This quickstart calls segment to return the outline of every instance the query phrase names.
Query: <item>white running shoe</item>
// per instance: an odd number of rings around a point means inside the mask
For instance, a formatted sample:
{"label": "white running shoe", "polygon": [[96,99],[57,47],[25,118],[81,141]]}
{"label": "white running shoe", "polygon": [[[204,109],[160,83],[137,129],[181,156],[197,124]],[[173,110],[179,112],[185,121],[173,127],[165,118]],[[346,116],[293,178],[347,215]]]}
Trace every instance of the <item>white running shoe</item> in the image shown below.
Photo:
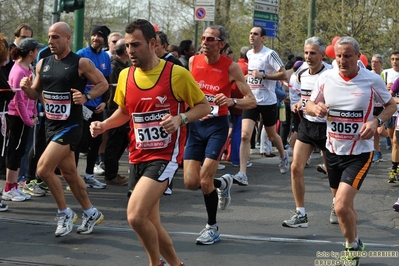
{"label": "white running shoe", "polygon": [[233,183],[233,179],[231,175],[230,174],[226,174],[221,177],[221,178],[225,180],[226,184],[226,188],[222,190],[218,188],[217,187],[218,200],[219,198],[218,205],[219,209],[224,210],[228,208],[231,202],[231,198],[230,193],[231,187]]}
{"label": "white running shoe", "polygon": [[95,164],[93,171],[94,174],[99,175],[103,175],[105,174],[105,170],[101,167],[101,164]]}
{"label": "white running shoe", "polygon": [[68,207],[68,211],[69,215],[68,215],[64,213],[57,213],[57,215],[55,219],[57,222],[57,227],[55,232],[55,236],[57,237],[61,237],[66,235],[70,233],[71,232],[73,228],[73,224],[77,222],[78,217],[76,213],[74,212]]}
{"label": "white running shoe", "polygon": [[218,166],[217,170],[221,170],[225,169],[226,166],[222,164],[219,163]]}
{"label": "white running shoe", "polygon": [[85,184],[86,182],[86,187],[91,188],[99,189],[103,189],[107,186],[106,184],[99,181],[97,179],[93,174],[85,174],[84,178]]}
{"label": "white running shoe", "polygon": [[208,245],[213,244],[220,241],[220,234],[217,226],[211,226],[207,224],[205,228],[200,232],[200,236],[196,239],[196,244],[203,245]]}
{"label": "white running shoe", "polygon": [[17,190],[18,189],[12,188],[10,191],[6,192],[3,190],[2,194],[2,198],[3,200],[10,201],[21,202],[26,200],[26,197],[22,196]]}
{"label": "white running shoe", "polygon": [[281,175],[282,174],[284,174],[288,172],[290,166],[289,165],[288,157],[288,153],[285,149],[284,154],[285,154],[284,158],[281,158],[280,161],[279,166]]}
{"label": "white running shoe", "polygon": [[17,187],[16,191],[20,194],[18,195],[20,195],[26,199],[24,200],[28,200],[32,197],[29,195],[24,193],[20,188],[21,187]]}
{"label": "white running shoe", "polygon": [[77,233],[80,234],[90,234],[93,230],[94,226],[100,224],[104,219],[104,215],[99,211],[95,208],[95,211],[93,215],[89,217],[84,212],[82,217],[83,219],[82,223],[77,229]]}
{"label": "white running shoe", "polygon": [[241,186],[247,186],[248,184],[248,179],[245,173],[239,172],[237,174],[233,176],[233,183],[237,184]]}

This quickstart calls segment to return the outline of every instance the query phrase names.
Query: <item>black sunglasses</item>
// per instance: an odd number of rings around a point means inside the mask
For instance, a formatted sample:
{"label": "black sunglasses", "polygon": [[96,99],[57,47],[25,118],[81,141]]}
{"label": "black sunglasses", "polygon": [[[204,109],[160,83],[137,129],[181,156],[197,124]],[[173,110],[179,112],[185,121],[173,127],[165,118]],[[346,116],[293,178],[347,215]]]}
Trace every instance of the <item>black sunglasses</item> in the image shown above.
{"label": "black sunglasses", "polygon": [[111,42],[115,44],[116,44],[118,40],[112,40]]}

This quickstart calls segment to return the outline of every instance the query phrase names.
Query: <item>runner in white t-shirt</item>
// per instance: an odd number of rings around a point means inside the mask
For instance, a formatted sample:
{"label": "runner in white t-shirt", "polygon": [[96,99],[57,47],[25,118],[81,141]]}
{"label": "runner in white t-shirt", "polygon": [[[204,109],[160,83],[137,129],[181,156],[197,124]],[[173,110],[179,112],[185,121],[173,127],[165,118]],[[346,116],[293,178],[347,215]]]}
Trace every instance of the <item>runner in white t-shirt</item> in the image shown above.
{"label": "runner in white t-shirt", "polygon": [[[391,144],[392,152],[391,150],[392,160],[392,167],[389,173],[388,183],[395,183],[398,179],[398,175],[397,171],[399,164],[399,151],[398,146],[395,140],[396,138],[394,133],[395,131],[395,121],[397,116],[396,112],[387,122],[386,120],[385,126],[387,129]],[[399,51],[392,52],[390,57],[390,61],[392,68],[384,70],[381,74],[382,79],[385,81],[386,87],[390,92],[392,85],[399,76]],[[396,99],[399,95],[399,93],[391,93]]]}
{"label": "runner in white t-shirt", "polygon": [[233,176],[234,182],[244,186],[248,185],[248,180],[246,175],[247,163],[250,151],[250,141],[254,128],[255,124],[258,119],[259,115],[262,115],[263,123],[269,140],[274,143],[279,152],[280,158],[280,162],[279,167],[282,174],[286,173],[289,169],[288,154],[284,149],[283,143],[281,137],[277,134],[276,129],[277,113],[278,109],[277,104],[277,99],[275,91],[276,85],[276,81],[281,80],[287,80],[286,71],[282,61],[275,51],[264,46],[263,42],[266,38],[266,32],[264,28],[258,27],[254,27],[250,30],[249,39],[252,49],[247,52],[248,62],[248,69],[247,82],[257,101],[257,107],[253,109],[243,111],[242,116],[242,136],[240,148],[240,170],[237,174]]}
{"label": "runner in white t-shirt", "polygon": [[[304,56],[307,63],[307,67],[296,70],[297,80],[300,85],[301,91],[301,99],[297,104],[293,105],[293,112],[297,113],[303,108],[303,117],[300,122],[298,129],[297,139],[295,143],[291,168],[291,182],[292,190],[295,201],[296,209],[293,216],[289,219],[283,221],[282,226],[287,227],[296,228],[301,227],[305,228],[308,227],[308,218],[305,209],[305,193],[304,170],[308,159],[315,147],[325,152],[326,142],[326,117],[321,118],[307,115],[305,107],[306,103],[309,99],[317,79],[321,74],[330,68],[326,67],[323,63],[326,47],[321,38],[315,36],[307,39],[304,44]],[[334,212],[334,221],[336,221],[336,217]]]}
{"label": "runner in white t-shirt", "polygon": [[[357,65],[357,61],[360,57],[360,48],[358,42],[353,37],[341,37],[336,43],[334,48],[339,71],[331,70],[322,73],[316,83],[310,99],[307,103],[306,109],[308,114],[319,117],[327,117],[327,138],[326,147],[328,176],[331,189],[336,191],[336,197],[334,206],[342,232],[346,240],[345,251],[363,251],[365,247],[357,233],[357,216],[354,206],[354,199],[363,182],[372,163],[373,151],[373,137],[377,127],[389,118],[396,110],[396,105],[390,94],[386,89],[384,83],[379,76]],[[377,118],[373,118],[374,101],[382,103],[385,108]],[[358,265],[359,257],[355,257],[352,253],[343,253],[341,259],[353,261]]]}

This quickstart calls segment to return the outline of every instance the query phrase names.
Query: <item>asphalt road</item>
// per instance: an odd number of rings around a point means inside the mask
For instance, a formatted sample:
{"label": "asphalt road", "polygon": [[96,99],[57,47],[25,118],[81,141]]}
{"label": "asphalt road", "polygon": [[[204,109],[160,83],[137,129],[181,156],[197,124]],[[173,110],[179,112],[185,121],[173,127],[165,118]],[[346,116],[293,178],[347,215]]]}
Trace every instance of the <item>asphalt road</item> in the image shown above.
{"label": "asphalt road", "polygon": [[[326,176],[314,170],[321,159],[318,154],[314,154],[311,166],[305,169],[306,199],[306,209],[309,220],[309,227],[296,229],[282,227],[282,221],[291,217],[295,207],[290,184],[290,174],[279,174],[277,158],[262,158],[258,155],[251,155],[253,166],[248,169],[249,187],[232,186],[232,205],[226,210],[218,212],[218,223],[222,238],[221,242],[208,246],[195,245],[195,239],[206,224],[206,213],[201,192],[185,190],[182,178],[182,170],[179,170],[174,183],[173,195],[163,197],[161,203],[162,222],[172,238],[180,259],[188,266],[217,265],[235,266],[276,265],[334,265],[329,263],[343,248],[343,238],[339,226],[330,224],[329,217],[332,197]],[[126,187],[109,186],[105,189],[88,189],[92,202],[105,214],[105,220],[89,235],[77,235],[76,228],[66,237],[54,238],[56,206],[51,195],[22,202],[9,202],[9,211],[0,213],[0,265],[74,265],[78,266],[125,265],[148,265],[148,259],[133,230],[129,228],[126,219]],[[377,266],[399,265],[399,214],[393,211],[392,206],[399,195],[399,184],[387,184],[387,177],[390,164],[390,151],[383,150],[385,161],[373,165],[354,203],[358,213],[358,234],[366,246],[365,257],[361,259],[361,265]],[[69,191],[65,193],[70,207],[81,216],[81,209]],[[217,171],[218,176],[227,173],[234,174],[239,170],[225,162],[226,169]],[[120,174],[127,174],[127,163],[125,158],[121,161]],[[82,175],[84,170],[85,160],[81,158],[79,168]],[[0,186],[4,188],[4,181],[0,180]]]}

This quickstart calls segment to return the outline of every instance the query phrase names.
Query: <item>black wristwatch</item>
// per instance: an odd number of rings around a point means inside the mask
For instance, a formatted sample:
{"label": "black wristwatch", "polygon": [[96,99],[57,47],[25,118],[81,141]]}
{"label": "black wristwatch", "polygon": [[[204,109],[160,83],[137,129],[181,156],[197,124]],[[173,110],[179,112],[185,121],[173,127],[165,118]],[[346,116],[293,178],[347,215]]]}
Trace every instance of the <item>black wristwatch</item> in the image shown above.
{"label": "black wristwatch", "polygon": [[263,79],[266,79],[267,77],[266,73],[263,73],[262,76]]}
{"label": "black wristwatch", "polygon": [[86,93],[84,94],[88,102],[89,101],[92,99],[92,98],[90,94],[88,93]]}
{"label": "black wristwatch", "polygon": [[237,99],[233,98],[232,101],[233,99],[233,106],[234,108],[237,104]]}
{"label": "black wristwatch", "polygon": [[384,123],[384,121],[379,117],[377,117],[378,125],[378,127],[381,127]]}

